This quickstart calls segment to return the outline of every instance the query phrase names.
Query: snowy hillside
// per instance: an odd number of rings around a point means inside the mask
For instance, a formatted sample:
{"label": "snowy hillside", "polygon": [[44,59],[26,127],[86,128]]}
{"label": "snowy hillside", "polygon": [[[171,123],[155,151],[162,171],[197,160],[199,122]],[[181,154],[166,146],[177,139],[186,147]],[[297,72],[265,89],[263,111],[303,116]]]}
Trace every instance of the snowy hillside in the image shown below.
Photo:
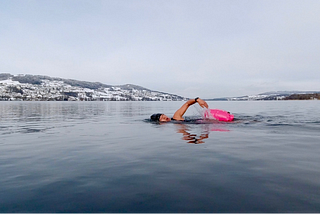
{"label": "snowy hillside", "polygon": [[[317,97],[319,97],[320,92],[318,91],[276,91],[274,92],[267,92],[255,95],[250,95],[238,97],[227,97],[223,98],[207,99],[205,100],[218,101],[218,100],[225,101],[245,101],[264,100],[281,100],[300,99],[317,99]],[[295,97],[299,94],[298,98]]]}
{"label": "snowy hillside", "polygon": [[40,101],[168,101],[185,100],[185,98],[177,95],[154,91],[138,86],[129,84],[118,86],[113,86],[95,82],[96,83],[91,82],[81,81],[43,76],[35,75],[14,75],[3,73],[0,76],[0,100],[6,101],[9,100]]}

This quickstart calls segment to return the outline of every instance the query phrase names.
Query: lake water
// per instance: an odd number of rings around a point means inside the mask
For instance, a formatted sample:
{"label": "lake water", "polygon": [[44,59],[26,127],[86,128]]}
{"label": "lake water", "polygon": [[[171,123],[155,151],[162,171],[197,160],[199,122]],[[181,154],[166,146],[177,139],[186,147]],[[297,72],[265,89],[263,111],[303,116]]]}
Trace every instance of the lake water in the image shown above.
{"label": "lake water", "polygon": [[[236,121],[228,123],[216,122],[200,124],[190,123],[175,123],[157,124],[146,121],[152,113],[162,112],[171,116],[184,102],[0,102],[0,212],[320,212],[320,101],[314,101],[268,101],[208,102],[210,107],[228,110],[235,115]],[[191,106],[185,115],[191,117],[199,116],[196,108]]]}

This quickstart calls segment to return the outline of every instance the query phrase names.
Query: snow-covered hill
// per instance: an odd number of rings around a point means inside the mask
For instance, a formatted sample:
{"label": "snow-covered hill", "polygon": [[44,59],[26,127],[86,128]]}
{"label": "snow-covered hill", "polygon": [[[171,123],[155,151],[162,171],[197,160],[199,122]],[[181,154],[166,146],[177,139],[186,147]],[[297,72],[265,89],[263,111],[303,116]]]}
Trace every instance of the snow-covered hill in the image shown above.
{"label": "snow-covered hill", "polygon": [[186,98],[176,95],[162,92],[154,91],[138,86],[129,84],[117,86],[113,86],[95,82],[78,81],[69,79],[55,78],[37,75],[14,75],[3,73],[0,76],[0,100],[13,100],[36,101],[36,100],[43,101],[172,101],[185,100]]}
{"label": "snow-covered hill", "polygon": [[[228,97],[224,98],[206,99],[209,100],[216,101],[220,100],[229,101],[245,101],[264,100],[288,100],[293,95],[309,95],[312,97],[311,95],[320,93],[320,91],[275,91],[273,92],[267,92],[255,95],[249,95],[238,97]],[[304,96],[307,97],[309,96]]]}

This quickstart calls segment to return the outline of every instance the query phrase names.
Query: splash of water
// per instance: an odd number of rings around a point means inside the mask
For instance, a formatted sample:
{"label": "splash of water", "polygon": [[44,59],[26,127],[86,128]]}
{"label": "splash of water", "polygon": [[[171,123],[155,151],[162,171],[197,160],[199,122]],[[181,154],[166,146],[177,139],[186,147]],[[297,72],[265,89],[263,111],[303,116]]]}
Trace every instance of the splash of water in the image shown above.
{"label": "splash of water", "polygon": [[197,105],[193,105],[196,110],[198,113],[202,118],[203,119],[216,120],[216,118],[214,118],[210,112],[210,109],[206,108],[201,108],[201,107]]}

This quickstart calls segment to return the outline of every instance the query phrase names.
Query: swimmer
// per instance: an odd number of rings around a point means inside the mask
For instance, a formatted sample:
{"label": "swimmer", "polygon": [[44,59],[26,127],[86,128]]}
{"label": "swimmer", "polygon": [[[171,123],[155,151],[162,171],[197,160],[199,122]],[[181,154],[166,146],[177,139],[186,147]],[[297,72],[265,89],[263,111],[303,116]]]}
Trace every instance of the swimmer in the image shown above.
{"label": "swimmer", "polygon": [[150,119],[153,121],[166,122],[173,120],[183,121],[184,120],[183,116],[189,107],[194,104],[197,103],[203,108],[208,108],[208,104],[203,100],[198,97],[197,98],[188,100],[188,101],[179,108],[174,114],[172,118],[170,118],[166,115],[161,113],[151,115]]}

